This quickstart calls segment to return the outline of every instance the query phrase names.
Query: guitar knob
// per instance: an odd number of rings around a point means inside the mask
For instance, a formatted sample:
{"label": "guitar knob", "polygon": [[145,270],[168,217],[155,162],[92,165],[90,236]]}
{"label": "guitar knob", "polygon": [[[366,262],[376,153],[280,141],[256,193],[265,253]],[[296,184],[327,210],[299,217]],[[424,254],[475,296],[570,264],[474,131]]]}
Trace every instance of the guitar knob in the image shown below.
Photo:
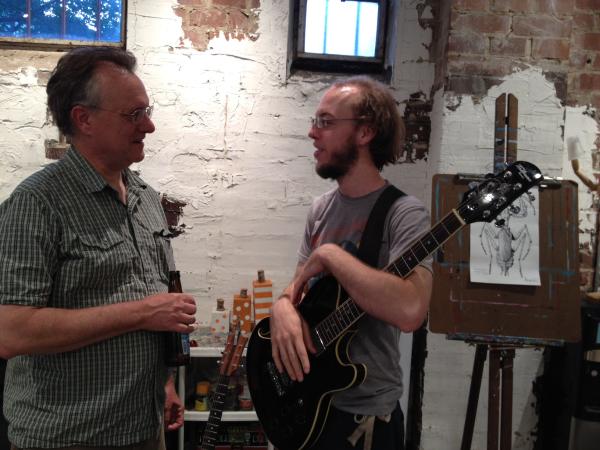
{"label": "guitar knob", "polygon": [[498,199],[498,203],[501,204],[505,204],[507,202],[507,198],[503,196],[500,196]]}
{"label": "guitar knob", "polygon": [[523,185],[521,183],[517,183],[513,186],[513,190],[516,191],[520,191],[522,189]]}
{"label": "guitar knob", "polygon": [[503,177],[506,179],[510,179],[513,175],[511,171],[508,170],[504,173]]}

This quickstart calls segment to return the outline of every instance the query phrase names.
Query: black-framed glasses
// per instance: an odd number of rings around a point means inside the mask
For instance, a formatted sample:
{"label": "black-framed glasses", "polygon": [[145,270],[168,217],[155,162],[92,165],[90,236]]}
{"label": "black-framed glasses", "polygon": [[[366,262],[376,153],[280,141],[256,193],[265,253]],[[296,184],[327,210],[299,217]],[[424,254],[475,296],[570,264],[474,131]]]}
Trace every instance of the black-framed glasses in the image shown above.
{"label": "black-framed glasses", "polygon": [[361,121],[367,118],[363,116],[354,118],[330,118],[322,116],[319,116],[310,118],[312,127],[315,127],[319,129],[327,128],[331,126],[338,121]]}
{"label": "black-framed glasses", "polygon": [[153,105],[141,108],[136,109],[130,113],[125,113],[118,111],[116,111],[105,109],[97,106],[83,105],[91,108],[113,113],[118,114],[124,117],[127,117],[131,122],[135,124],[139,124],[143,119],[146,115],[150,119],[153,113]]}

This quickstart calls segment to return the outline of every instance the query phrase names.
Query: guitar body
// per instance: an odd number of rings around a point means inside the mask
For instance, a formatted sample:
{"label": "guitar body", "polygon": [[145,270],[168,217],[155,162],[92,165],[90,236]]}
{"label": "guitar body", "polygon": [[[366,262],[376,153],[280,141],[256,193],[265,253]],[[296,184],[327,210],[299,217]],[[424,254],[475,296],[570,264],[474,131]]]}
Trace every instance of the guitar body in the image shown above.
{"label": "guitar body", "polygon": [[[317,440],[320,435],[328,415],[332,395],[336,392],[350,388],[363,382],[366,376],[366,366],[352,364],[348,356],[350,343],[355,333],[352,329],[346,331],[321,353],[317,355],[309,355],[311,369],[302,382],[292,381],[286,373],[281,374],[277,371],[272,355],[269,317],[259,322],[253,331],[249,341],[247,356],[247,373],[249,388],[257,415],[270,441],[280,450],[297,450],[310,448]],[[318,282],[309,290],[298,310],[311,327],[317,324],[338,307],[342,299],[348,298],[335,279],[327,276]]]}

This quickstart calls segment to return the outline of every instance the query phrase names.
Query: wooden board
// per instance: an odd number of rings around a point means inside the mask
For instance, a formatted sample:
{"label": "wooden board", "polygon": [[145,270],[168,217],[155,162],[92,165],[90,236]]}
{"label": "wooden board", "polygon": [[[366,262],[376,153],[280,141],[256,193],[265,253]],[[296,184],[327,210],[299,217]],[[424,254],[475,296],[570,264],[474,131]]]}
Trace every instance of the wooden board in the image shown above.
{"label": "wooden board", "polygon": [[[434,261],[434,285],[430,315],[430,328],[432,332],[443,333],[454,339],[491,342],[507,342],[532,345],[561,344],[565,341],[578,341],[581,335],[580,312],[577,191],[576,182],[562,181],[559,189],[540,189],[539,215],[540,219],[540,270],[541,286],[520,286],[470,282],[469,267],[470,243],[470,227],[464,227],[437,251]],[[436,223],[461,201],[462,195],[467,189],[467,184],[455,175],[440,174],[433,177],[432,222]]]}

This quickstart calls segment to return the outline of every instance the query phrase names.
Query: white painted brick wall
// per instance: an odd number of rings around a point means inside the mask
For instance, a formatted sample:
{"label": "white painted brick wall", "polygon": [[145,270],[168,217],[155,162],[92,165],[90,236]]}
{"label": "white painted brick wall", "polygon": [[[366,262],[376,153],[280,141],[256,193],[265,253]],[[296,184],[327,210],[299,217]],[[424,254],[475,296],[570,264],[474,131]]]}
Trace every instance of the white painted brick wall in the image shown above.
{"label": "white painted brick wall", "polygon": [[[217,297],[224,297],[229,305],[233,296],[241,287],[250,287],[258,269],[264,269],[276,292],[282,289],[293,274],[306,212],[314,196],[333,186],[314,175],[311,141],[306,137],[310,120],[322,93],[334,77],[323,75],[286,77],[288,2],[284,0],[262,1],[257,41],[215,38],[204,53],[193,49],[189,40],[181,46],[181,20],[173,11],[174,2],[158,0],[129,1],[128,46],[139,59],[139,72],[155,105],[156,132],[146,138],[146,159],[135,167],[154,188],[187,203],[182,218],[187,232],[174,240],[178,268],[182,271],[182,284],[198,300],[198,321],[206,322]],[[561,175],[564,164],[561,133],[565,112],[540,70],[535,68],[509,76],[504,84],[492,89],[479,103],[436,92],[433,112],[430,159],[385,169],[386,177],[430,205],[431,177],[436,173],[489,171],[492,167],[493,100],[501,91],[513,92],[520,100],[519,157],[539,164],[548,174]],[[0,201],[4,200],[21,180],[51,161],[44,159],[43,139],[57,137],[56,129],[46,122],[45,81],[60,54],[29,51],[0,50]],[[462,342],[447,342],[443,336],[430,334],[428,357],[426,367],[422,449],[431,450],[459,448],[474,350]],[[433,64],[427,62],[431,32],[418,26],[415,2],[403,0],[399,9],[397,53],[393,81],[395,97],[401,102],[417,91],[430,92],[433,79]],[[533,448],[527,438],[535,423],[530,407],[531,384],[540,364],[540,352],[519,350],[515,364],[515,388],[514,427],[525,438],[515,440],[514,450]],[[485,397],[483,393],[472,450],[485,448]],[[570,112],[578,132],[597,133],[591,123],[578,121],[581,111]],[[460,102],[454,112],[446,107]]]}

